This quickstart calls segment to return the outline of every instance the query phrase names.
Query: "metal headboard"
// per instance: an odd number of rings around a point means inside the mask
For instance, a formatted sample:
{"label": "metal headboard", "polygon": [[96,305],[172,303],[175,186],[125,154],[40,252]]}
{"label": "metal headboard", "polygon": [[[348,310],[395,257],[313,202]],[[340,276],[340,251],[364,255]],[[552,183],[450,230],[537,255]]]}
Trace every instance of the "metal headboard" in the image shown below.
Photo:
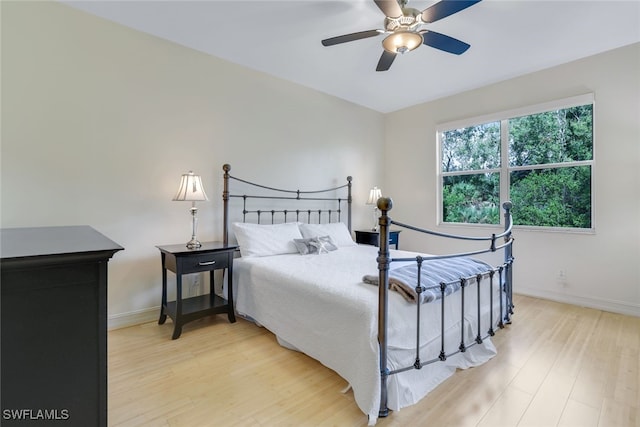
{"label": "metal headboard", "polygon": [[[223,180],[223,242],[228,245],[229,219],[229,202],[231,198],[241,198],[243,206],[242,210],[243,222],[245,222],[247,215],[255,215],[259,224],[263,216],[270,217],[271,223],[275,222],[276,215],[281,216],[285,223],[289,216],[295,216],[295,221],[300,221],[301,216],[306,214],[307,222],[311,222],[313,216],[317,214],[318,223],[322,223],[323,213],[326,217],[328,222],[332,222],[332,214],[337,223],[342,221],[342,204],[347,203],[347,227],[351,232],[351,218],[352,196],[351,192],[352,182],[352,177],[348,175],[346,184],[332,188],[310,191],[290,190],[271,187],[255,183],[235,177],[229,174],[231,168],[229,164],[223,164],[224,173]],[[247,209],[247,202],[251,199],[287,200],[297,205],[292,209],[278,207],[278,209]],[[246,194],[232,194],[229,190],[229,185],[231,180],[237,181],[264,192],[265,194],[250,195]],[[336,209],[321,208],[317,209],[304,208],[297,202],[302,201],[323,201],[336,203]],[[346,197],[324,196],[323,193],[338,192],[346,188]]]}

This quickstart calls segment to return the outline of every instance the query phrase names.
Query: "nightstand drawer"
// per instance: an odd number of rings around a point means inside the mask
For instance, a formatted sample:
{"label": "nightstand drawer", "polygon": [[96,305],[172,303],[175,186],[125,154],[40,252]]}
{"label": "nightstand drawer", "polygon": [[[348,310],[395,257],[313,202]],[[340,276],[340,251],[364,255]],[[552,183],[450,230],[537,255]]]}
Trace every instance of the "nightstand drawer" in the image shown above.
{"label": "nightstand drawer", "polygon": [[378,246],[379,240],[379,233],[375,232],[367,231],[356,231],[356,242],[360,244],[365,244],[369,245]]}
{"label": "nightstand drawer", "polygon": [[182,264],[182,273],[186,274],[217,269],[227,268],[229,261],[229,253],[205,253],[194,256],[183,257],[179,260]]}

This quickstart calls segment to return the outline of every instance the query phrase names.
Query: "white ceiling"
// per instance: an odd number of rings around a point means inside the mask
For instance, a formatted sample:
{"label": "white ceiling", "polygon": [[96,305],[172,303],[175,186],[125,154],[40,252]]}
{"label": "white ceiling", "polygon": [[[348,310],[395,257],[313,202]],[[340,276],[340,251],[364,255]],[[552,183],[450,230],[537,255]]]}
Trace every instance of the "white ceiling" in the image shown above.
{"label": "white ceiling", "polygon": [[[380,36],[324,48],[319,41],[326,38],[360,31],[383,28],[384,16],[372,0],[331,1],[327,0],[290,0],[126,1],[106,0],[102,1],[62,1],[77,8],[121,24],[283,79],[294,82],[384,113],[479,87],[640,41],[640,0],[561,1],[555,0],[485,0],[467,9],[431,24],[427,28],[467,42],[472,46],[466,53],[456,56],[426,46],[397,57],[389,71],[376,73],[375,68],[382,51]],[[407,6],[422,10],[436,1],[410,0]]]}

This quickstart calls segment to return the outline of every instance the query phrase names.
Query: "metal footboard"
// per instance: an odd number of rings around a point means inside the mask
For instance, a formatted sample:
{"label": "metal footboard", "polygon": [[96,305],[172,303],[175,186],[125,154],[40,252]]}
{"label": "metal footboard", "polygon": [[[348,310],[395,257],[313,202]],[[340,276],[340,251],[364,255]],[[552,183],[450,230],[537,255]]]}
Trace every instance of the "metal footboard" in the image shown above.
{"label": "metal footboard", "polygon": [[[391,375],[415,369],[420,369],[426,365],[442,361],[458,353],[463,352],[475,345],[480,344],[489,337],[494,335],[494,293],[496,282],[500,290],[498,299],[500,316],[496,325],[500,328],[511,322],[513,311],[512,284],[513,244],[511,211],[512,205],[509,201],[503,204],[505,223],[504,232],[486,237],[474,237],[449,234],[423,229],[392,220],[388,214],[393,204],[391,198],[379,198],[377,205],[381,212],[379,223],[380,229],[378,258],[379,280],[378,335],[380,354],[381,391],[379,417],[386,417],[389,412],[387,405],[387,379]],[[441,311],[440,352],[438,356],[426,361],[421,360],[420,308],[421,304],[420,298],[416,299],[416,348],[414,364],[390,371],[387,364],[387,330],[388,308],[389,276],[390,265],[395,262],[416,262],[418,269],[418,279],[415,289],[418,298],[424,290],[421,281],[422,264],[427,260],[466,257],[491,252],[504,251],[504,262],[498,266],[473,276],[459,278],[461,304],[460,323],[460,340],[457,350],[447,353],[445,349],[445,300],[457,294],[446,295],[446,289],[454,282],[443,282],[439,284]],[[471,241],[489,242],[489,248],[453,254],[432,256],[420,256],[413,258],[391,258],[389,247],[389,234],[391,225],[422,233],[440,237]],[[465,295],[472,281],[476,282],[477,316],[477,333],[473,342],[465,342],[464,330],[465,324]],[[489,292],[489,324],[486,328],[486,333],[482,333],[481,293],[488,283]]]}

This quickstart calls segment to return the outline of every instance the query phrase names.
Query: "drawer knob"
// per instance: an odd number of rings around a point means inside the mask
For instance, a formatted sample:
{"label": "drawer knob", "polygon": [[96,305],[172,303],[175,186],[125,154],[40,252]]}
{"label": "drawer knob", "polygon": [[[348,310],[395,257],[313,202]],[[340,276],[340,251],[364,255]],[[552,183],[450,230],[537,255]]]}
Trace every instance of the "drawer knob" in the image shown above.
{"label": "drawer knob", "polygon": [[203,262],[199,262],[200,267],[201,266],[205,266],[212,265],[216,263],[215,259],[214,261]]}

